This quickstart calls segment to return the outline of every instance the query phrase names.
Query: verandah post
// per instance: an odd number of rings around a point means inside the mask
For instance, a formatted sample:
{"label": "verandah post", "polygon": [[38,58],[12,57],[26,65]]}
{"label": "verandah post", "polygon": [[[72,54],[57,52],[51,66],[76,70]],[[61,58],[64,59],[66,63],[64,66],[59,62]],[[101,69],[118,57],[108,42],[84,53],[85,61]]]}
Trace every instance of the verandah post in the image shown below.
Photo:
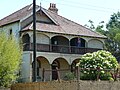
{"label": "verandah post", "polygon": [[45,68],[43,68],[42,77],[42,81],[45,81]]}
{"label": "verandah post", "polygon": [[58,68],[59,67],[56,67],[58,78],[59,83],[60,81],[60,74]]}

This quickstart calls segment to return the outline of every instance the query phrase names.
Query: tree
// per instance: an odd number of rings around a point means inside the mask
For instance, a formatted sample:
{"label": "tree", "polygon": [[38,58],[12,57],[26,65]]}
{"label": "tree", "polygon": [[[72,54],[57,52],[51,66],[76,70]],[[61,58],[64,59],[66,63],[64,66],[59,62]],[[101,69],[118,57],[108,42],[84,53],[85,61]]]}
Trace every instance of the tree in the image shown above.
{"label": "tree", "polygon": [[90,26],[86,24],[84,26],[92,30],[95,30],[94,22],[91,20],[87,21],[90,23]]}
{"label": "tree", "polygon": [[106,26],[107,30],[107,34],[105,35],[109,38],[106,40],[106,46],[108,51],[109,51],[116,57],[119,62],[120,60],[120,55],[119,57],[120,53],[120,12],[116,12],[118,13],[114,13],[113,16],[112,14],[109,21]]}
{"label": "tree", "polygon": [[118,13],[113,13],[111,16],[109,21],[106,26],[106,27],[109,31],[110,29],[115,27],[120,28],[120,12],[116,12]]}
{"label": "tree", "polygon": [[[108,80],[112,78],[112,74],[111,76],[110,72],[106,72],[103,70],[107,69],[111,69],[109,70],[116,69],[118,67],[118,63],[116,59],[110,52],[102,50],[99,51],[91,53],[84,54],[81,58],[80,62],[79,66],[80,64],[80,68],[84,68],[86,70],[81,70],[82,73],[81,78],[82,79],[89,80],[93,80],[97,79],[98,72],[100,75],[100,79],[103,80]],[[102,71],[99,71],[100,70]]]}
{"label": "tree", "polygon": [[[118,13],[113,13],[111,16],[109,21],[106,25],[106,30],[103,29],[105,28],[103,24],[104,22],[103,21],[99,23],[100,24],[96,26],[98,27],[95,27],[93,21],[89,20],[89,22],[91,26],[87,26],[86,24],[87,27],[104,35],[108,37],[107,38],[105,41],[105,49],[110,52],[116,57],[119,62],[120,62],[120,12],[116,12]],[[93,27],[95,28],[90,28]]]}
{"label": "tree", "polygon": [[103,26],[104,22],[105,21],[98,22],[100,23],[96,26],[95,26],[93,21],[91,20],[87,21],[90,23],[90,26],[86,24],[85,23],[85,27],[86,27],[101,34],[104,35],[106,35],[106,31],[104,29],[104,24]]}
{"label": "tree", "polygon": [[1,32],[0,33],[0,86],[7,87],[14,81],[16,80],[19,69],[19,66],[21,62],[21,51],[19,45],[20,44],[17,44],[15,40],[14,40],[12,36],[8,37],[7,36],[5,33]]}

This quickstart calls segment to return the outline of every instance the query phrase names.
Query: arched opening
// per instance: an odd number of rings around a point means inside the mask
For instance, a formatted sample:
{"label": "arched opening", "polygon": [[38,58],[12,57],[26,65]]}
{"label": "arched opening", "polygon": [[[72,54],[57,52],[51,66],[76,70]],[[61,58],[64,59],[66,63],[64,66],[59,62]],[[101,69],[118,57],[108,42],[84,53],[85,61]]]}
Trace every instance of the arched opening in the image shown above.
{"label": "arched opening", "polygon": [[[51,66],[52,70],[52,80],[57,80],[58,78],[58,74],[57,69],[60,69],[59,73],[60,74],[60,78],[63,78],[65,74],[65,73],[69,72],[67,69],[70,69],[68,62],[63,58],[58,58],[54,60]],[[67,71],[62,71],[61,69],[64,69],[62,70],[66,69]]]}
{"label": "arched opening", "polygon": [[85,40],[81,38],[77,37],[70,40],[70,45],[72,46],[81,47],[85,47]]}
{"label": "arched opening", "polygon": [[30,43],[30,38],[28,34],[24,34],[26,35],[23,35],[22,40],[23,45],[25,43]]}
{"label": "arched opening", "polygon": [[72,62],[71,67],[71,72],[74,73],[75,76],[77,76],[77,66],[76,68],[77,62],[78,64],[80,59],[76,59]]}
{"label": "arched opening", "polygon": [[57,60],[53,61],[53,62],[51,66],[52,68],[52,80],[57,80],[58,78],[57,68],[58,70],[60,67],[60,62],[59,64],[58,60]]}
{"label": "arched opening", "polygon": [[37,58],[37,74],[38,78],[40,75],[41,63]]}
{"label": "arched opening", "polygon": [[37,35],[36,33],[37,40],[36,41],[37,43],[46,44],[50,44],[50,39],[47,35],[38,33]]}
{"label": "arched opening", "polygon": [[95,39],[92,39],[88,41],[88,47],[90,48],[103,49],[103,42],[99,40]]}
{"label": "arched opening", "polygon": [[73,61],[71,65],[71,71],[75,70],[77,63],[79,63],[79,59],[77,59]]}
{"label": "arched opening", "polygon": [[23,35],[22,40],[23,46],[23,50],[29,50],[30,42],[30,38],[28,34],[24,34],[26,35]]}
{"label": "arched opening", "polygon": [[66,38],[62,36],[55,36],[51,38],[52,50],[54,52],[60,52],[65,53],[69,52],[69,40]]}
{"label": "arched opening", "polygon": [[77,37],[70,40],[71,52],[71,53],[75,53],[84,54],[85,52],[86,41],[84,39]]}
{"label": "arched opening", "polygon": [[[43,79],[43,68],[45,70],[49,70],[50,69],[50,65],[48,61],[45,57],[41,56],[40,56],[38,57],[37,58],[37,75],[38,79]],[[50,73],[49,72],[45,72],[44,75],[45,80],[50,80]]]}
{"label": "arched opening", "polygon": [[[46,35],[41,33],[37,33],[36,36],[37,50],[38,51],[50,51],[50,38]],[[33,43],[33,37],[32,39],[33,35],[31,35],[31,43]]]}

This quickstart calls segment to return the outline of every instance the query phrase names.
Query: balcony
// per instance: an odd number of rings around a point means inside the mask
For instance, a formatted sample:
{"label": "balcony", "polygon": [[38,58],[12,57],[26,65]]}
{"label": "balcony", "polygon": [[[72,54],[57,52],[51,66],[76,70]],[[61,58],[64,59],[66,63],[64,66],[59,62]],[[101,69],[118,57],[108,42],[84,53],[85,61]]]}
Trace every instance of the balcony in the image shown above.
{"label": "balcony", "polygon": [[[60,53],[73,54],[83,54],[98,51],[96,50],[100,50],[102,49],[90,48],[81,47],[71,46],[67,46],[59,45],[45,44],[37,44],[37,51],[40,52],[38,51],[43,52],[49,52]],[[25,44],[23,47],[23,51],[32,51],[33,49],[33,44],[31,43],[29,44]]]}

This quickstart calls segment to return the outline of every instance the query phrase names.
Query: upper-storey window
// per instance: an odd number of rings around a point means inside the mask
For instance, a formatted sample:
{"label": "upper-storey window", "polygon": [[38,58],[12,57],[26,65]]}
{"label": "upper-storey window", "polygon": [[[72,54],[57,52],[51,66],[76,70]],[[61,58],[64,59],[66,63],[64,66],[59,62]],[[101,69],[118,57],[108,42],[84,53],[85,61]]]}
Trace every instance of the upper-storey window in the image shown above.
{"label": "upper-storey window", "polygon": [[12,29],[9,30],[9,35],[12,35]]}

